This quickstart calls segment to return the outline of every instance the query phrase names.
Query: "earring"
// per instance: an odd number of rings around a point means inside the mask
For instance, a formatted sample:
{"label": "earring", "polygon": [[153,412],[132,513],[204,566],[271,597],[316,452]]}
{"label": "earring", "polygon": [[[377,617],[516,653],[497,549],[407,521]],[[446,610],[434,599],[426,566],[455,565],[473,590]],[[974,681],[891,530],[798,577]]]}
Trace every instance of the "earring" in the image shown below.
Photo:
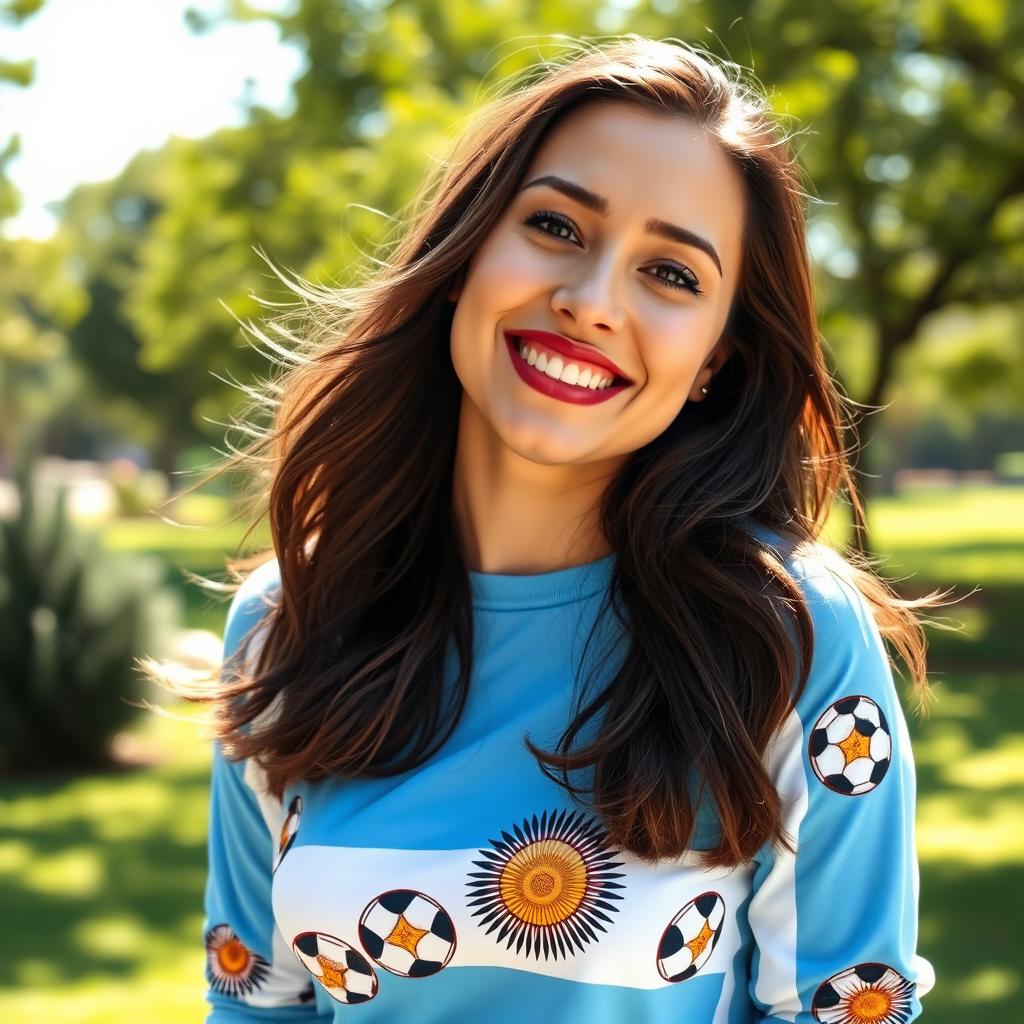
{"label": "earring", "polygon": [[702,386],[701,389],[702,394],[706,395],[707,394],[709,389],[705,386]]}

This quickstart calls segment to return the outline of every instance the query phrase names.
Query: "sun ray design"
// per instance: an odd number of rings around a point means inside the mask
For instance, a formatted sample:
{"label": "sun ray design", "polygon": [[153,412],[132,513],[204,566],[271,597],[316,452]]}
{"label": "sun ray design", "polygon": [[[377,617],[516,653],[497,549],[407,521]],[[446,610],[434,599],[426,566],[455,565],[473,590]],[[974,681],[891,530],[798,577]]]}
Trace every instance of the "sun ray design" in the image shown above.
{"label": "sun ray design", "polygon": [[615,880],[625,877],[614,870],[623,864],[613,859],[619,853],[606,845],[602,825],[581,813],[562,810],[549,816],[547,812],[512,826],[512,834],[503,830],[501,840],[489,839],[493,849],[479,850],[484,859],[472,863],[483,870],[469,873],[467,901],[488,935],[498,929],[495,940],[537,959],[566,958],[584,950],[584,944],[597,940],[618,909],[614,902],[623,898],[617,891],[626,887]]}
{"label": "sun ray design", "polygon": [[892,968],[881,963],[865,963],[845,970],[831,977],[818,988],[813,1000],[812,1007],[815,1019],[823,1024],[904,1024],[909,1018],[912,994],[915,986]]}
{"label": "sun ray design", "polygon": [[238,998],[259,989],[268,975],[270,965],[265,959],[249,949],[227,923],[221,923],[209,929],[205,937],[207,956],[207,973],[213,990]]}

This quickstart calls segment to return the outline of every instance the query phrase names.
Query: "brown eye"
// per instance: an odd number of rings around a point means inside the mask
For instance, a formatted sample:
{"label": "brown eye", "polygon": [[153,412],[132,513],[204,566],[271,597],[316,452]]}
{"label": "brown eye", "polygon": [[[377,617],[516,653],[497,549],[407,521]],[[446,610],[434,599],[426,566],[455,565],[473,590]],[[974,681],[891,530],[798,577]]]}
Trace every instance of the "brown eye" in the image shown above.
{"label": "brown eye", "polygon": [[687,268],[679,267],[673,264],[663,263],[654,268],[655,271],[665,269],[679,276],[682,283],[676,283],[659,276],[658,279],[670,287],[690,291],[694,294],[703,294],[698,281],[691,271]]}
{"label": "brown eye", "polygon": [[[522,221],[524,225],[534,227],[541,232],[565,241],[571,240],[565,235],[560,234],[541,225],[554,224],[566,230],[570,236],[576,237],[572,222],[563,216],[552,211],[541,210],[531,214]],[[696,295],[704,294],[697,279],[689,269],[669,263],[663,263],[655,267],[655,271],[666,270],[679,276],[680,283],[668,279],[654,274],[652,276],[669,288],[688,291]]]}
{"label": "brown eye", "polygon": [[539,225],[546,223],[554,223],[566,229],[572,235],[576,234],[570,221],[558,214],[548,211],[538,211],[525,218],[524,225],[537,227],[542,232],[564,240],[570,240],[566,237]]}

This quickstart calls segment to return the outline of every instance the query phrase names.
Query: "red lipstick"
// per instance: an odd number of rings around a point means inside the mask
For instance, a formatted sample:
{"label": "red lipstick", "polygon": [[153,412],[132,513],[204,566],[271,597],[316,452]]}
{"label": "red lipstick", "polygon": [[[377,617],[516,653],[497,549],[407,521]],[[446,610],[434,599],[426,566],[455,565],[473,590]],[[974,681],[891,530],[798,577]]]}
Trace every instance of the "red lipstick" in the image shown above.
{"label": "red lipstick", "polygon": [[[519,353],[520,344],[516,335],[506,331],[506,346],[515,371],[526,384],[545,395],[571,404],[586,405],[601,403],[610,399],[627,389],[630,385],[624,382],[613,383],[599,390],[568,383],[552,378],[546,373],[529,364]],[[545,342],[536,342],[547,347]],[[610,374],[616,372],[609,367]],[[529,337],[525,333],[521,337],[525,338]]]}
{"label": "red lipstick", "polygon": [[607,370],[620,380],[612,383],[633,383],[622,370],[609,358],[597,350],[561,335],[541,330],[529,329],[524,328],[506,331],[506,337],[510,336],[528,341],[534,341],[539,345],[557,352],[571,359],[589,363]]}

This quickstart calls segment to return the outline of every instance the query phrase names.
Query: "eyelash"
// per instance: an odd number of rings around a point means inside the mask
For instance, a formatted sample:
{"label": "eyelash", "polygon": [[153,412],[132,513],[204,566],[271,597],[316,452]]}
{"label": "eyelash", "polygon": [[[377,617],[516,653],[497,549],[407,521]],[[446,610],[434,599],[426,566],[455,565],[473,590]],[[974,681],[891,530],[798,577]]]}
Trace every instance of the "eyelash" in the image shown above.
{"label": "eyelash", "polygon": [[[571,231],[575,232],[572,222],[563,216],[552,211],[537,211],[524,219],[523,224],[527,226],[535,227],[540,231],[554,238],[567,241],[548,229],[537,227],[541,221],[552,221],[561,225]],[[680,284],[669,281],[662,277],[655,277],[659,282],[672,289],[689,291],[696,295],[704,294],[695,277],[686,277],[683,273],[693,275],[687,268],[682,268],[670,263],[660,263],[654,269],[666,268],[683,276],[684,283]]]}

